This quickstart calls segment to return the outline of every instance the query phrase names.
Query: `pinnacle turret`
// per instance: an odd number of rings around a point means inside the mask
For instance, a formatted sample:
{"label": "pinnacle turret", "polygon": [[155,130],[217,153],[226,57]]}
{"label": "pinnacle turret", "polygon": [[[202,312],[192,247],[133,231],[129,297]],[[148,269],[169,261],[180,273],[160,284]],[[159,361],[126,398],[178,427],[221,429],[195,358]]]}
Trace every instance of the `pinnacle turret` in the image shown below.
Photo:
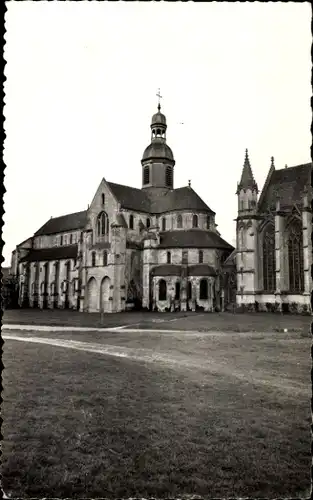
{"label": "pinnacle turret", "polygon": [[258,187],[253,175],[252,171],[248,154],[248,149],[246,149],[244,163],[242,172],[241,179],[237,187],[237,195],[241,189],[245,190],[247,189],[256,190],[258,193]]}

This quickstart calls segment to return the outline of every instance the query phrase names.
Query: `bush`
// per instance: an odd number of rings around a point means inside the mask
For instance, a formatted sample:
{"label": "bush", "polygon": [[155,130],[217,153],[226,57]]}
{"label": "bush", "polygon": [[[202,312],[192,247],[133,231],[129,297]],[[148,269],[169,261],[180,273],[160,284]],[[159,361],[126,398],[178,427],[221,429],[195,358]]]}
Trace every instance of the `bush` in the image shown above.
{"label": "bush", "polygon": [[299,312],[299,308],[297,303],[295,302],[293,302],[291,303],[289,308],[290,312],[294,314]]}

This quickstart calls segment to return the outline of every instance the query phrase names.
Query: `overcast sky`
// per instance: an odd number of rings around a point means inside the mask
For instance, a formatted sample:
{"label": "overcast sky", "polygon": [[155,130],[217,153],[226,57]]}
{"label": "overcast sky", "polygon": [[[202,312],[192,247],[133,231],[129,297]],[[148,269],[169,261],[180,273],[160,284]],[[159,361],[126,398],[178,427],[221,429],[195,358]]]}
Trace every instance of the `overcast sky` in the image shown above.
{"label": "overcast sky", "polygon": [[190,178],[192,187],[215,212],[218,228],[225,239],[234,244],[237,201],[235,193],[247,147],[256,181],[262,188],[273,155],[276,168],[310,162],[311,87],[310,83],[311,13],[310,3],[264,3],[72,2],[11,2],[7,2],[5,56],[6,60],[5,153],[5,224],[3,233],[5,265],[9,265],[11,253],[15,246],[31,235],[51,217],[86,209],[102,179],[141,188],[141,157],[150,140],[150,120],[157,107],[156,91],[160,86],[162,97],[162,110],[168,119],[167,141],[175,156],[175,187],[186,186]]}

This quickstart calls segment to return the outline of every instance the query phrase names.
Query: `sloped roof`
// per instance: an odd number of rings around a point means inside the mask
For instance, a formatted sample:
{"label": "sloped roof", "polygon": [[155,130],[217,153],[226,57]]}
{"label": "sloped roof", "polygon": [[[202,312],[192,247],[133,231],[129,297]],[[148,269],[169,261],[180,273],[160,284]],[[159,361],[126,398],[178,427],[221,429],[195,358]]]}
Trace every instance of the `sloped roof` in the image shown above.
{"label": "sloped roof", "polygon": [[162,232],[160,234],[160,248],[211,248],[233,250],[233,247],[215,233],[210,231],[205,231],[197,229],[192,229],[188,230],[178,230]]}
{"label": "sloped roof", "polygon": [[161,264],[163,265],[155,266],[151,271],[152,276],[180,276],[181,272],[181,267],[180,265],[168,264]]}
{"label": "sloped roof", "polygon": [[[164,195],[160,196],[160,193],[153,193],[129,186],[108,182],[108,184],[114,195],[120,203],[122,208],[150,214],[160,214],[172,211],[181,210],[190,210],[206,212],[211,214],[215,214],[190,186],[167,191]],[[87,210],[49,219],[34,235],[35,236],[55,234],[84,228],[87,223]],[[117,222],[124,227],[127,227],[126,220],[122,221],[123,216]]]}
{"label": "sloped roof", "polygon": [[25,261],[31,262],[36,261],[44,261],[65,259],[76,258],[78,251],[78,245],[74,244],[75,245],[71,245],[56,247],[37,249],[31,249],[27,255],[20,260]]}
{"label": "sloped roof", "polygon": [[117,199],[121,204],[122,208],[145,212],[149,213],[150,205],[149,199],[146,192],[142,191],[141,189],[123,185],[110,182],[107,182],[110,188]]}
{"label": "sloped roof", "polygon": [[293,207],[292,206],[297,203],[301,205],[303,197],[303,191],[306,185],[308,189],[310,189],[311,183],[311,175],[312,163],[309,163],[277,170],[273,170],[272,174],[269,179],[267,186],[265,185],[261,195],[258,208],[260,212],[275,208],[277,196],[279,196],[281,209]]}
{"label": "sloped roof", "polygon": [[113,193],[120,203],[122,208],[128,209],[151,214],[158,214],[178,210],[191,210],[202,211],[214,214],[214,213],[190,186],[167,191],[164,195],[160,196],[160,193],[155,193],[142,190],[137,188],[109,182],[108,184],[112,190]]}
{"label": "sloped roof", "polygon": [[44,235],[56,234],[57,233],[75,230],[79,229],[83,229],[87,222],[87,211],[83,211],[49,219],[35,234],[35,236]]}
{"label": "sloped roof", "polygon": [[156,214],[178,210],[188,210],[203,211],[214,215],[214,213],[208,206],[191,187],[187,186],[171,190],[169,190],[165,195],[161,196],[157,193],[150,195],[151,203],[151,212]]}
{"label": "sloped roof", "polygon": [[[154,267],[151,271],[152,276],[181,276],[182,267],[181,265],[169,264],[162,264]],[[213,267],[206,264],[197,264],[193,265],[187,266],[187,272],[188,276],[216,276],[216,272]]]}
{"label": "sloped roof", "polygon": [[229,267],[227,266],[233,267],[236,263],[236,257],[237,251],[235,248],[225,260],[223,264],[223,267]]}
{"label": "sloped roof", "polygon": [[206,264],[197,264],[189,266],[188,267],[188,275],[191,276],[216,276],[216,271],[213,267]]}

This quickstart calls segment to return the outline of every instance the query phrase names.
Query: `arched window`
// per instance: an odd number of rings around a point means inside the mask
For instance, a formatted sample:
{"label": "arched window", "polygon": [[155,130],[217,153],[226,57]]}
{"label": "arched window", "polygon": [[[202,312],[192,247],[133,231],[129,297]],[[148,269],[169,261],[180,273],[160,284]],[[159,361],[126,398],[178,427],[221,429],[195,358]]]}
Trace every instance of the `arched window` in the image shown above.
{"label": "arched window", "polygon": [[201,279],[200,284],[200,300],[207,300],[208,298],[208,283],[207,279]]}
{"label": "arched window", "polygon": [[167,253],[167,263],[170,264],[171,262],[171,253],[169,250]]}
{"label": "arched window", "polygon": [[146,221],[146,227],[149,228],[150,228],[151,223],[150,218],[147,218]]}
{"label": "arched window", "polygon": [[161,134],[161,130],[159,129],[157,129],[157,136],[160,136]]}
{"label": "arched window", "polygon": [[182,228],[182,216],[180,213],[177,217],[177,228]]}
{"label": "arched window", "polygon": [[165,231],[166,229],[166,219],[164,216],[162,219],[162,231]]}
{"label": "arched window", "polygon": [[103,253],[103,266],[107,266],[108,262],[108,255],[106,249]]}
{"label": "arched window", "polygon": [[198,217],[197,215],[193,215],[192,222],[192,226],[193,228],[197,228],[198,226]]}
{"label": "arched window", "polygon": [[199,250],[199,263],[202,264],[203,262],[203,251],[201,250]]}
{"label": "arched window", "polygon": [[144,185],[149,184],[150,180],[150,168],[149,166],[145,166],[143,172],[143,183]]}
{"label": "arched window", "polygon": [[187,298],[189,301],[192,297],[192,284],[189,280],[187,287]]}
{"label": "arched window", "polygon": [[96,264],[96,253],[94,252],[92,252],[91,257],[91,264],[93,268]]}
{"label": "arched window", "polygon": [[132,229],[134,228],[134,216],[131,214],[129,217],[129,228]]}
{"label": "arched window", "polygon": [[304,289],[304,282],[303,259],[303,240],[301,223],[297,221],[290,227],[288,241],[288,253],[289,275],[289,290],[293,292],[302,292]]}
{"label": "arched window", "polygon": [[106,212],[102,212],[98,215],[97,220],[97,232],[98,236],[102,236],[108,234],[109,230],[109,220],[107,215]]}
{"label": "arched window", "polygon": [[60,245],[63,245],[63,235],[61,235],[60,238]]}
{"label": "arched window", "polygon": [[73,234],[70,234],[70,244],[74,243],[73,242]]}
{"label": "arched window", "polygon": [[167,285],[165,280],[161,279],[159,282],[159,300],[162,301],[167,299]]}
{"label": "arched window", "polygon": [[188,264],[188,250],[183,250],[182,253],[182,264]]}
{"label": "arched window", "polygon": [[263,232],[263,285],[264,291],[275,292],[276,287],[275,256],[275,233],[273,224],[268,224],[265,228]]}
{"label": "arched window", "polygon": [[175,285],[175,300],[179,300],[180,298],[180,282],[176,282]]}
{"label": "arched window", "polygon": [[167,188],[168,187],[172,187],[173,183],[173,172],[172,167],[168,166],[166,168],[166,175],[165,173],[166,178],[165,180]]}
{"label": "arched window", "polygon": [[206,226],[208,230],[210,229],[211,221],[211,220],[210,216],[207,216],[206,219]]}
{"label": "arched window", "polygon": [[101,201],[103,207],[105,204],[105,196],[103,192],[101,196]]}

